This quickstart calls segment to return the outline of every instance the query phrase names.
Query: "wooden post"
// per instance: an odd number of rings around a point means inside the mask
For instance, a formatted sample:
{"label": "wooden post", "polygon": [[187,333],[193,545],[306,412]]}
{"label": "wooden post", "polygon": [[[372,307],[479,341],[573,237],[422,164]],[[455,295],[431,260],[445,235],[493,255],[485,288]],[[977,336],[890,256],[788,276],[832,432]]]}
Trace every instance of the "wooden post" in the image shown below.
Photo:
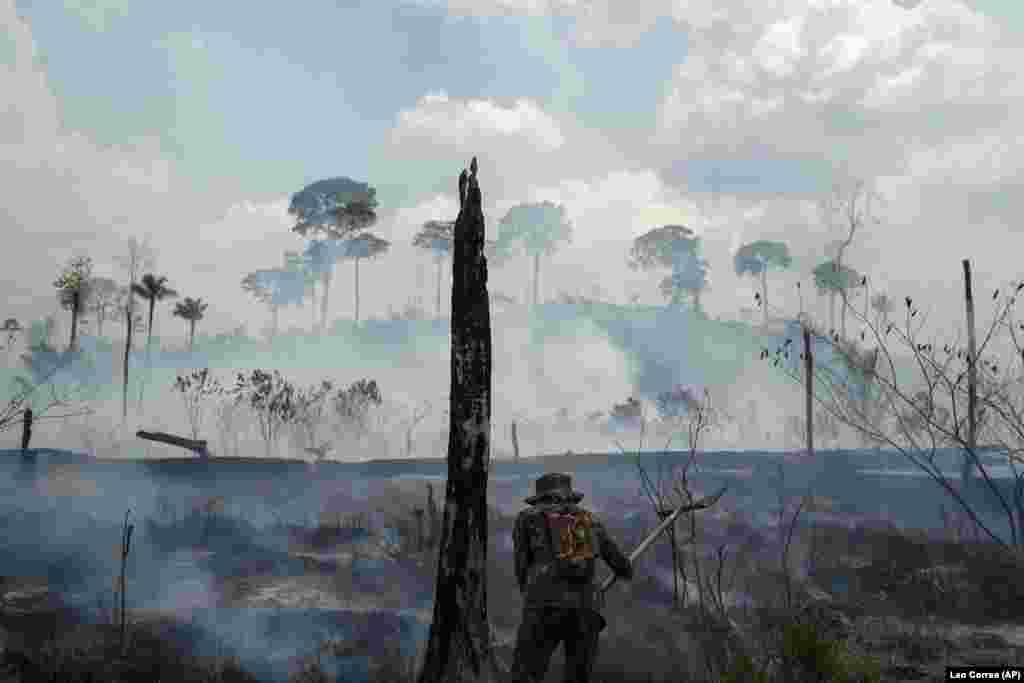
{"label": "wooden post", "polygon": [[23,426],[21,444],[21,448],[24,453],[29,448],[32,432],[33,412],[31,408],[27,407],[23,414]]}
{"label": "wooden post", "polygon": [[810,333],[809,329],[805,326],[803,332],[806,396],[805,399],[807,456],[814,456],[813,437],[813,360]]}
{"label": "wooden post", "polygon": [[511,436],[514,453],[514,457],[515,461],[518,461],[520,456],[519,445],[517,431],[517,424],[515,420],[513,420],[511,426]]}
{"label": "wooden post", "polygon": [[433,494],[433,486],[429,481],[427,484],[428,497],[427,502],[428,521],[429,527],[427,537],[427,545],[432,548],[436,542],[438,518],[438,509]]}
{"label": "wooden post", "polygon": [[119,587],[120,589],[120,651],[123,658],[126,654],[126,564],[128,556],[130,552],[130,543],[134,525],[128,522],[128,512],[126,512],[124,524],[122,529],[121,556],[121,566]]}
{"label": "wooden post", "polygon": [[966,486],[971,475],[972,463],[976,455],[977,425],[976,420],[977,382],[976,364],[977,358],[975,321],[972,290],[970,260],[964,258],[962,262],[964,274],[966,314],[967,321],[968,351],[968,451],[965,455],[962,471],[962,484]]}

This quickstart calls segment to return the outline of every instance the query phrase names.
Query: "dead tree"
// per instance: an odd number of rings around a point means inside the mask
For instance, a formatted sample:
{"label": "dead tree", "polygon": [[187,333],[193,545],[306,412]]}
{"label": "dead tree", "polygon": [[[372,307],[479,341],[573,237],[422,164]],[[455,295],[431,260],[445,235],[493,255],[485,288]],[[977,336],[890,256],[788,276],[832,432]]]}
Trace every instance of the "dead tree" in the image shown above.
{"label": "dead tree", "polygon": [[514,457],[515,461],[519,461],[520,454],[518,436],[517,427],[517,423],[513,420],[511,424],[511,438],[513,447]]}
{"label": "dead tree", "polygon": [[488,483],[490,450],[491,388],[492,349],[486,261],[484,254],[485,227],[480,190],[476,178],[477,165],[474,157],[468,176],[460,176],[460,208],[453,235],[453,281],[451,313],[451,377],[447,483],[438,557],[433,616],[419,683],[492,683],[505,675],[492,653],[492,636],[487,614]]}
{"label": "dead tree", "polygon": [[[962,263],[964,275],[966,316],[968,343],[967,356],[968,394],[968,430],[967,437],[968,451],[972,453],[976,452],[977,444],[977,350],[974,305],[972,291],[970,260],[964,259]],[[972,470],[970,457],[965,456],[962,466],[961,480],[964,487],[968,485]]]}

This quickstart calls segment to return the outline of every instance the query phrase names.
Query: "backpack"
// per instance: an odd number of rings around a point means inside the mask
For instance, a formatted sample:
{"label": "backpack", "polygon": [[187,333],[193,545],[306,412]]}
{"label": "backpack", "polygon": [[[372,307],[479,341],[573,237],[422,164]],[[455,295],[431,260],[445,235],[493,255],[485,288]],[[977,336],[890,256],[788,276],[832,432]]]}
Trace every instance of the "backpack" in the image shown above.
{"label": "backpack", "polygon": [[548,528],[552,551],[555,576],[573,582],[586,582],[592,580],[595,572],[595,542],[592,517],[589,512],[581,510],[571,511],[557,511],[551,510],[544,513]]}

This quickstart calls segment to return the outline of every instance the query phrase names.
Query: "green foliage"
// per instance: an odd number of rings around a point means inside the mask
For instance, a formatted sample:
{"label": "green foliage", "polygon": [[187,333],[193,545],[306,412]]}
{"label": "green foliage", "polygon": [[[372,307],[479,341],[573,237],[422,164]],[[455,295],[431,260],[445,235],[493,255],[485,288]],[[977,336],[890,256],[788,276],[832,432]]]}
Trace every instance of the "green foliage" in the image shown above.
{"label": "green foliage", "polygon": [[521,245],[529,256],[552,254],[562,242],[571,242],[572,226],[566,215],[565,206],[546,201],[539,203],[524,203],[512,207],[499,222],[499,234],[494,250],[496,255],[509,254],[515,244]]}
{"label": "green foliage", "polygon": [[833,259],[821,264],[814,269],[813,274],[815,285],[821,293],[838,292],[855,288],[861,283],[862,275],[852,268],[844,265],[840,267]]}
{"label": "green foliage", "polygon": [[699,240],[691,229],[677,225],[667,225],[649,231],[635,239],[629,255],[628,265],[634,270],[664,267],[664,268],[674,268],[681,253],[687,253],[696,254],[699,244]]}
{"label": "green foliage", "polygon": [[436,256],[440,257],[451,253],[454,227],[454,221],[444,221],[432,220],[424,223],[421,229],[413,238],[413,245],[419,248],[433,251]]}
{"label": "green foliage", "polygon": [[782,637],[782,656],[783,668],[790,679],[801,681],[819,681],[823,683],[877,683],[882,679],[879,664],[869,657],[852,654],[844,642],[825,638],[818,627],[811,623],[797,622],[784,626]]}
{"label": "green foliage", "polygon": [[771,683],[771,680],[767,672],[757,668],[752,658],[748,654],[743,653],[734,660],[731,667],[721,676],[720,683]]}
{"label": "green foliage", "polygon": [[319,236],[334,239],[344,239],[373,226],[377,219],[376,209],[378,205],[375,189],[368,184],[345,177],[338,177],[318,181],[307,186],[292,196],[288,212],[295,220],[292,231],[304,237]]}
{"label": "green foliage", "polygon": [[209,304],[203,302],[201,298],[194,299],[190,297],[186,297],[183,301],[175,304],[173,315],[182,318],[187,321],[197,321],[202,319]]}
{"label": "green foliage", "polygon": [[737,252],[734,258],[735,273],[739,276],[746,274],[757,275],[770,266],[781,268],[789,268],[792,264],[792,259],[787,246],[784,242],[763,240],[759,240],[742,246]]}

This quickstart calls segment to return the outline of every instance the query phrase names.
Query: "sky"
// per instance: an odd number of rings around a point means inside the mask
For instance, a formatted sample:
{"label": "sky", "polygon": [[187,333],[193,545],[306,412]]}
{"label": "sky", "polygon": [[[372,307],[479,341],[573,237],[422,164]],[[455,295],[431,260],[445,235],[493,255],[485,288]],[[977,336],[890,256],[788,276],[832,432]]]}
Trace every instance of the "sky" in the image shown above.
{"label": "sky", "polygon": [[[961,324],[961,258],[971,258],[980,292],[1022,276],[1022,213],[1024,10],[1016,0],[547,0],[306,1],[299,3],[132,2],[125,0],[0,0],[0,234],[4,316],[30,320],[57,310],[52,282],[68,257],[90,255],[99,274],[125,279],[117,260],[130,237],[149,238],[157,253],[155,268],[182,294],[209,302],[204,329],[219,332],[244,322],[255,333],[269,323],[269,313],[238,285],[248,271],[281,265],[284,251],[304,247],[285,212],[291,194],[322,177],[348,176],[377,187],[380,209],[376,233],[395,244],[390,253],[360,268],[363,317],[384,316],[414,300],[432,308],[435,273],[429,256],[410,246],[415,230],[428,219],[455,219],[458,172],[477,155],[489,239],[505,211],[519,202],[548,200],[564,205],[573,224],[573,241],[542,263],[541,294],[546,300],[563,291],[660,304],[659,273],[630,272],[625,260],[632,238],[663,224],[685,224],[702,236],[711,285],[701,301],[711,315],[731,320],[753,305],[757,282],[734,275],[731,256],[742,244],[759,239],[784,240],[795,256],[791,272],[772,274],[770,301],[792,315],[799,307],[795,282],[804,281],[842,235],[817,209],[834,184],[862,178],[878,191],[877,220],[857,232],[846,261],[870,277],[875,289],[915,297],[939,332]],[[491,270],[491,289],[525,299],[531,266],[521,258]],[[331,292],[331,318],[352,317],[352,267],[342,263]],[[157,313],[157,332],[185,341],[187,329],[166,304]],[[287,310],[281,323],[308,327],[309,311]]]}

